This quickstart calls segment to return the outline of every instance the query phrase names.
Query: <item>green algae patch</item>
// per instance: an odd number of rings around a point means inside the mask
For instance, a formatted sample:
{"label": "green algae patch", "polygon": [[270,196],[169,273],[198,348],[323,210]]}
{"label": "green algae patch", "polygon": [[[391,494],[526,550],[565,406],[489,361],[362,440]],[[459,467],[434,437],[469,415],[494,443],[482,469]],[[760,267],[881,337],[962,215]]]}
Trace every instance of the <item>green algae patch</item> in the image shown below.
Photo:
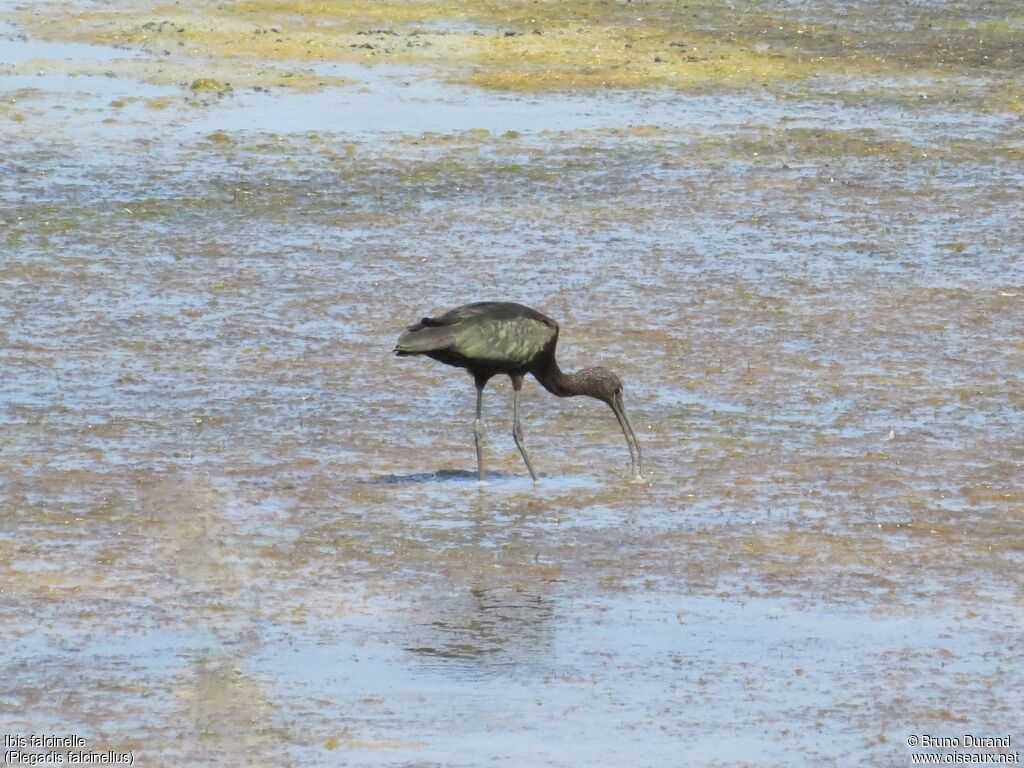
{"label": "green algae patch", "polygon": [[19,15],[19,21],[40,37],[140,48],[162,58],[196,57],[241,68],[277,62],[334,62],[383,63],[433,67],[446,79],[495,90],[533,92],[664,87],[687,90],[759,88],[826,75],[861,76],[964,73],[1019,67],[1024,59],[1024,29],[1010,5],[989,9],[985,19],[948,18],[933,9],[921,12],[911,29],[896,10],[874,15],[870,9],[852,9],[840,17],[814,18],[813,13],[759,2],[738,10],[733,4],[708,0],[681,4],[664,0],[641,3],[621,3],[586,0],[499,3],[446,0],[440,3],[356,0],[287,3],[274,0],[246,0],[225,4],[195,1],[185,4],[152,3],[131,9],[79,11],[69,4],[45,16]]}
{"label": "green algae patch", "polygon": [[[20,62],[0,68],[0,74],[13,76],[56,75],[129,78],[156,85],[177,86],[194,95],[226,94],[235,88],[286,88],[293,91],[305,91],[327,87],[343,86],[351,83],[349,79],[333,75],[321,75],[306,71],[252,62],[227,60],[201,63],[187,60],[126,59],[98,62],[51,59]],[[164,96],[150,100],[154,109],[169,105],[162,102]]]}
{"label": "green algae patch", "polygon": [[1024,86],[1018,78],[1013,80],[989,86],[985,91],[982,108],[989,111],[1000,112],[1009,111],[1013,112],[1024,113]]}
{"label": "green algae patch", "polygon": [[223,131],[216,131],[206,135],[206,141],[207,141],[213,144],[220,144],[225,145],[233,143],[231,137]]}
{"label": "green algae patch", "polygon": [[719,151],[732,158],[742,158],[753,161],[772,162],[782,159],[795,160],[805,157],[835,157],[839,156],[869,158],[874,157],[890,159],[926,159],[932,149],[886,136],[873,129],[850,129],[842,130],[818,128],[789,128],[764,133],[758,136],[736,137],[729,140],[713,138],[698,142],[703,151]]}
{"label": "green algae patch", "polygon": [[230,85],[211,78],[197,78],[189,86],[192,91],[199,93],[205,92],[210,93],[224,93],[232,91]]}

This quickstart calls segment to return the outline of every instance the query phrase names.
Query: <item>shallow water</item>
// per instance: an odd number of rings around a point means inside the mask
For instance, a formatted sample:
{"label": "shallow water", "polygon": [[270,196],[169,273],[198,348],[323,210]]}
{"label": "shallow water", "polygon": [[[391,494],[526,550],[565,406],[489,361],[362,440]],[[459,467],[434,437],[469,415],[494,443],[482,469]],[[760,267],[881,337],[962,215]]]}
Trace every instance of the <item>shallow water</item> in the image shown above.
{"label": "shallow water", "polygon": [[[322,65],[350,85],[297,94],[243,90],[217,97],[105,74],[71,74],[53,61],[111,62],[140,54],[21,39],[18,27],[0,27],[0,53],[41,62],[42,75],[0,71],[5,141],[0,158],[0,612],[3,629],[0,731],[83,734],[91,746],[133,750],[140,764],[355,765],[895,765],[909,762],[908,734],[1020,735],[1022,536],[1022,150],[1019,114],[947,103],[883,104],[876,92],[899,82],[846,83],[840,99],[831,80],[772,93],[495,95],[442,83],[415,69]],[[563,368],[605,363],[620,373],[650,469],[647,484],[628,484],[628,453],[611,412],[598,402],[557,401],[531,380],[524,391],[524,428],[543,481],[533,486],[512,441],[509,383],[497,381],[486,393],[488,483],[475,482],[471,379],[435,363],[390,355],[398,331],[421,316],[473,299],[518,299],[560,319]]]}

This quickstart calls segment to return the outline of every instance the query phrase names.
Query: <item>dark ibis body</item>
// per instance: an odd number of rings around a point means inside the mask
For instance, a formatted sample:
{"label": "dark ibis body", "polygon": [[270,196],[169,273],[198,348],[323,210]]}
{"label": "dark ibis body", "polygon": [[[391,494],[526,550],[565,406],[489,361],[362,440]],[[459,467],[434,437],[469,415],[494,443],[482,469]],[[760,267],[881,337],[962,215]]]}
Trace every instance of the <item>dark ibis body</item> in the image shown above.
{"label": "dark ibis body", "polygon": [[566,374],[559,369],[554,355],[560,328],[555,321],[534,309],[512,302],[479,302],[456,308],[438,317],[425,317],[399,337],[395,350],[398,356],[425,355],[444,363],[466,369],[474,376],[477,392],[476,416],[474,426],[479,480],[484,480],[482,404],[483,389],[491,378],[497,375],[507,375],[512,379],[514,417],[513,436],[534,481],[538,479],[524,442],[520,421],[520,394],[525,374],[531,374],[550,392],[559,397],[586,395],[602,401],[611,407],[625,436],[630,453],[634,480],[643,478],[643,456],[623,404],[622,381],[611,371],[601,366]]}

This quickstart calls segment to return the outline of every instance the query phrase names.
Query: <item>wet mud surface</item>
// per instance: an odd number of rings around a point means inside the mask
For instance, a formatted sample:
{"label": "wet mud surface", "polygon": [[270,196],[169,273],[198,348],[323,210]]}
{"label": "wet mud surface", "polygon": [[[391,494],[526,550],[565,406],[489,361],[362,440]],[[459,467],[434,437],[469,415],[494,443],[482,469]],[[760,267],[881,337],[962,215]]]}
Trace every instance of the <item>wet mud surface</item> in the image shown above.
{"label": "wet mud surface", "polygon": [[[884,72],[822,70],[761,89],[708,80],[695,89],[644,79],[632,90],[488,82],[490,68],[465,78],[462,61],[403,59],[371,67],[328,54],[291,63],[261,48],[218,59],[213,48],[174,56],[170,75],[156,77],[146,42],[82,39],[107,6],[92,4],[63,40],[34,4],[0,4],[0,297],[0,605],[3,732],[81,733],[93,748],[131,749],[140,765],[878,765],[908,765],[910,733],[1010,735],[1021,740],[1024,366],[1024,144],[1013,76],[1019,75],[1020,16],[998,6],[920,6],[921,22],[989,30],[999,46],[973,59],[947,34],[945,58],[873,7],[767,7],[866,36],[892,22]],[[472,380],[456,369],[390,354],[398,332],[421,316],[485,297],[518,300],[559,319],[562,368],[605,364],[620,374],[650,472],[645,484],[629,484],[629,455],[612,413],[601,403],[554,399],[530,378],[523,392],[525,437],[543,481],[532,485],[511,437],[511,386],[496,381],[484,398],[491,477],[476,485]]]}

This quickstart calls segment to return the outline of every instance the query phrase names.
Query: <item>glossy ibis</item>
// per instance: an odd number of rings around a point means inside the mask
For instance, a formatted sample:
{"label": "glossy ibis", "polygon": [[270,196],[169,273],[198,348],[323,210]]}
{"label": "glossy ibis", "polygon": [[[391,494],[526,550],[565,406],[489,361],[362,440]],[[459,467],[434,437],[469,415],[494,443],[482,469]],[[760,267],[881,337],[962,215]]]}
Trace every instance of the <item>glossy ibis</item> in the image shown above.
{"label": "glossy ibis", "polygon": [[554,357],[560,327],[554,320],[531,308],[511,302],[480,302],[458,307],[436,318],[425,317],[399,337],[395,350],[398,356],[425,355],[444,363],[467,369],[474,377],[477,391],[476,416],[473,427],[476,447],[479,480],[484,479],[482,404],[483,391],[488,380],[497,375],[509,375],[513,385],[513,436],[534,482],[538,477],[526,448],[520,423],[520,394],[525,374],[531,374],[550,392],[559,397],[586,395],[602,401],[611,407],[625,436],[631,456],[633,479],[643,478],[643,459],[639,445],[624,407],[621,380],[611,371],[602,367],[587,368],[574,373],[562,373]]}

